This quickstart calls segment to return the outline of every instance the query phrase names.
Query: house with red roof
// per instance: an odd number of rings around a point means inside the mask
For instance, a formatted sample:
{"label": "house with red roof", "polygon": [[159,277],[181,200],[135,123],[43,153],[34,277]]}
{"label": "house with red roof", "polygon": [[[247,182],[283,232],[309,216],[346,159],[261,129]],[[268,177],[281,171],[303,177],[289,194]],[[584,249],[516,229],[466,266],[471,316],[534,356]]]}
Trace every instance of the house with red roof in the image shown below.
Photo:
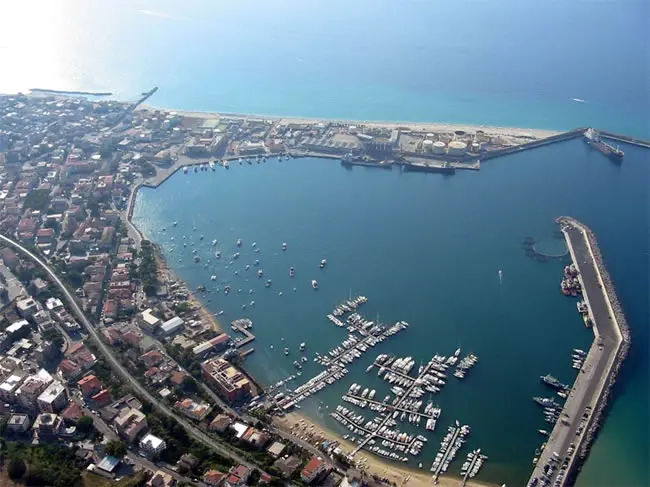
{"label": "house with red roof", "polygon": [[325,478],[329,473],[331,471],[331,467],[319,457],[313,457],[306,465],[301,472],[301,479],[305,482],[309,484],[318,482]]}
{"label": "house with red roof", "polygon": [[228,487],[241,487],[245,486],[250,475],[250,469],[243,465],[239,465],[231,469],[225,480],[224,486]]}
{"label": "house with red roof", "polygon": [[77,382],[78,386],[84,395],[85,396],[91,396],[96,393],[100,391],[103,387],[102,382],[94,375],[90,374],[90,375],[84,377]]}

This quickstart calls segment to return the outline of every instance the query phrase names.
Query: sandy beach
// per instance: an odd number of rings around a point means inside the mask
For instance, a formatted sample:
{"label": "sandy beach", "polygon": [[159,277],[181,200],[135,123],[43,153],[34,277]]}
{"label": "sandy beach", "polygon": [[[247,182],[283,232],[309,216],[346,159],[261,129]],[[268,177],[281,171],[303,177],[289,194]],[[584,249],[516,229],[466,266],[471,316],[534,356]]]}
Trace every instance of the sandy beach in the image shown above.
{"label": "sandy beach", "polygon": [[[423,487],[433,485],[432,477],[428,470],[428,460],[422,458],[423,470],[414,469],[402,467],[395,463],[384,460],[366,451],[361,451],[354,456],[358,468],[368,473],[384,477],[399,486]],[[337,434],[314,423],[307,417],[295,412],[287,414],[284,418],[275,418],[274,422],[277,427],[295,435],[314,445],[324,440],[334,440],[338,442],[343,450],[348,453],[354,451],[355,445],[345,440]],[[449,476],[441,476],[437,485],[444,487],[457,487],[463,484],[459,478]],[[498,484],[481,483],[473,480],[466,483],[467,487],[493,487]],[[460,454],[455,461],[461,461],[465,456]]]}
{"label": "sandy beach", "polygon": [[371,127],[388,128],[399,128],[422,132],[453,132],[459,130],[474,133],[479,130],[491,135],[504,137],[543,138],[562,133],[554,130],[528,128],[506,127],[483,125],[457,124],[447,123],[425,122],[391,121],[372,121],[317,118],[285,116],[225,113],[179,110],[156,108],[151,106],[143,105],[137,110],[152,111],[160,110],[168,112],[173,112],[185,117],[203,119],[219,118],[242,119],[262,119],[288,123],[297,123],[301,124],[339,122],[355,124],[360,124]]}

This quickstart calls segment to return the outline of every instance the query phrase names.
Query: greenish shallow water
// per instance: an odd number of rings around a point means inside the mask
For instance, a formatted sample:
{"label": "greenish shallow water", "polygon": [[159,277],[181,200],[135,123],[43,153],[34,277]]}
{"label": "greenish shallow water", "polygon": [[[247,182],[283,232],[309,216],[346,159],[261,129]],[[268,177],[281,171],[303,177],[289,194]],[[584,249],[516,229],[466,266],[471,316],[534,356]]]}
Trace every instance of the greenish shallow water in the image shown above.
{"label": "greenish shallow water", "polygon": [[[379,398],[388,393],[388,386],[364,369],[378,353],[390,352],[426,361],[435,353],[450,354],[459,346],[478,355],[481,361],[462,382],[452,378],[435,400],[444,408],[439,425],[417,462],[430,466],[442,432],[457,419],[472,426],[472,436],[448,471],[457,473],[469,448],[481,448],[490,457],[478,478],[523,486],[531,469],[531,458],[542,437],[535,431],[546,426],[530,396],[548,394],[537,377],[549,372],[568,382],[574,378],[569,356],[572,347],[585,348],[593,337],[575,311],[575,301],[559,294],[561,259],[543,265],[526,257],[519,243],[529,235],[553,245],[554,217],[571,214],[594,229],[633,331],[634,346],[622,374],[610,416],[578,485],[647,485],[648,427],[648,290],[648,152],[627,146],[625,163],[619,168],[577,140],[485,163],[481,172],[462,172],[450,177],[341,167],[337,162],[313,159],[238,166],[216,172],[178,173],[156,190],[144,189],[137,198],[133,220],[148,237],[160,244],[172,268],[193,287],[202,284],[212,289],[230,282],[236,291],[227,296],[211,293],[207,305],[214,311],[224,309],[223,323],[245,315],[254,321],[256,351],[247,361],[247,368],[268,385],[296,371],[291,364],[298,357],[297,344],[307,342],[310,358],[316,350],[322,354],[345,338],[345,333],[330,324],[325,315],[350,292],[370,297],[363,314],[389,322],[402,319],[412,324],[407,331],[383,343],[350,367],[349,376],[303,404],[303,411],[324,424],[343,432],[326,413],[340,403],[340,396],[354,381],[376,390]],[[224,258],[236,251],[237,237],[243,239],[240,259],[226,269],[227,259],[215,260],[210,242],[217,238]],[[257,259],[273,286],[269,289],[244,266]],[[310,361],[303,378],[322,370]],[[192,247],[202,256],[202,264],[192,263]],[[321,257],[329,259],[326,270],[317,269]],[[280,352],[285,344],[293,350],[288,358]],[[311,289],[310,279],[319,279],[319,291]],[[241,305],[255,299],[255,307],[242,310]],[[297,269],[294,280],[287,275],[290,265]],[[261,253],[254,254],[251,243],[256,241]],[[281,242],[288,242],[288,251],[281,252]]]}

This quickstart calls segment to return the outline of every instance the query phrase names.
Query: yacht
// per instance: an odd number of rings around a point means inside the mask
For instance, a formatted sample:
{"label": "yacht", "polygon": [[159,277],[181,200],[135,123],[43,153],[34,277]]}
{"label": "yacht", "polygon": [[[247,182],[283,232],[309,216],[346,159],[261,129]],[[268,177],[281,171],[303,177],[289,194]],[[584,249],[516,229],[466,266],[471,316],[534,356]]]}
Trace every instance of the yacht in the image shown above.
{"label": "yacht", "polygon": [[294,267],[290,267],[289,271],[289,275],[290,277],[294,277],[295,275],[295,271]]}
{"label": "yacht", "polygon": [[306,347],[306,346],[305,342],[302,342],[299,347],[300,351],[304,351]]}
{"label": "yacht", "polygon": [[312,280],[311,283],[313,289],[318,289],[318,282],[316,280]]}
{"label": "yacht", "polygon": [[265,287],[270,287],[272,283],[271,279],[267,279],[267,281],[265,283]]}
{"label": "yacht", "polygon": [[282,245],[282,250],[285,251],[286,251],[287,247],[287,243],[285,242],[283,242]]}
{"label": "yacht", "polygon": [[242,245],[242,240],[240,237],[237,241],[236,245],[238,246],[236,247],[241,247]]}
{"label": "yacht", "polygon": [[322,259],[320,263],[320,266],[319,266],[321,269],[326,267],[327,263],[327,260],[326,259]]}
{"label": "yacht", "polygon": [[257,274],[259,278],[260,276],[260,279],[263,275],[263,270],[261,269],[259,269]]}
{"label": "yacht", "polygon": [[216,246],[218,242],[215,238],[212,242],[212,246]]}

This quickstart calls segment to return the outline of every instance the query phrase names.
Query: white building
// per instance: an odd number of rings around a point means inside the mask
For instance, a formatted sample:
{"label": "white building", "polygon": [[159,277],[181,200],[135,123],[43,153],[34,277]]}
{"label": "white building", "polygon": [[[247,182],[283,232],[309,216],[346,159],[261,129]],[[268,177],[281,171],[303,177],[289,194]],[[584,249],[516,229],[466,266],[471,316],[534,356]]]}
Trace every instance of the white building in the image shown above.
{"label": "white building", "polygon": [[142,439],[139,444],[140,447],[143,451],[152,456],[156,456],[162,453],[166,449],[166,445],[165,441],[151,434],[146,434]]}
{"label": "white building", "polygon": [[57,381],[54,381],[38,396],[37,403],[39,410],[43,412],[57,413],[66,407],[68,400],[67,392],[63,384]]}
{"label": "white building", "polygon": [[160,333],[165,336],[169,336],[178,332],[182,329],[184,325],[184,321],[180,317],[176,316],[165,322],[161,325],[160,329]]}

